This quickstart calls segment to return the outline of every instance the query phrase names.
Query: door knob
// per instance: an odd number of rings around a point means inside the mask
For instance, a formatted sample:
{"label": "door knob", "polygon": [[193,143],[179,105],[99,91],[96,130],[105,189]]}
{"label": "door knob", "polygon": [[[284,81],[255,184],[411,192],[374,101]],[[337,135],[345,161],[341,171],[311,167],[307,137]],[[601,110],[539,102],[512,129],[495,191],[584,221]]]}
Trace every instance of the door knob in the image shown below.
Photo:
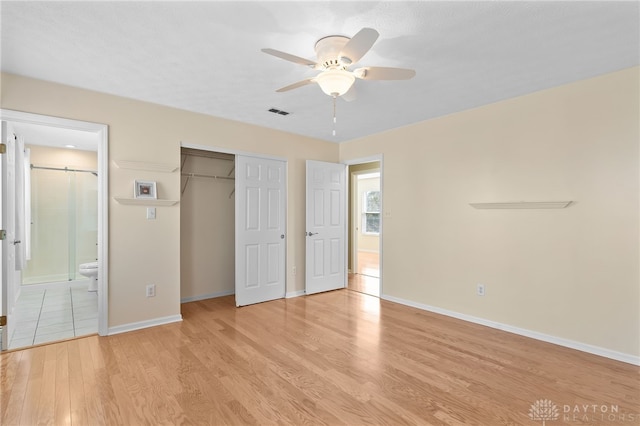
{"label": "door knob", "polygon": [[17,245],[18,244],[22,242],[19,240],[14,240],[13,243],[13,245]]}
{"label": "door knob", "polygon": [[312,236],[318,234],[318,232],[314,233],[310,232],[307,232],[307,236]]}

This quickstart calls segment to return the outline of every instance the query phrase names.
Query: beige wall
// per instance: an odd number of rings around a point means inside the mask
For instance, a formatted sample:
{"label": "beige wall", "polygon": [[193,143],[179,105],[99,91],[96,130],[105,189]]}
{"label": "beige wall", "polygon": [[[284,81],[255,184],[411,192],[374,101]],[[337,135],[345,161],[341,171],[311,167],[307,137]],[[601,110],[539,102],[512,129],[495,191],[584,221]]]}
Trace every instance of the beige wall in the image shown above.
{"label": "beige wall", "polygon": [[[634,68],[520,97],[342,144],[339,153],[342,161],[377,154],[384,154],[384,294],[634,356],[640,355],[639,228],[639,68]],[[575,200],[575,204],[564,210],[475,210],[467,204],[471,202]],[[486,284],[486,297],[476,296],[476,283]]]}
{"label": "beige wall", "polygon": [[[198,299],[217,295],[234,293],[235,289],[235,206],[234,181],[230,180],[193,177],[193,178],[182,177],[183,193],[181,199],[181,299]],[[234,167],[234,161],[212,158],[186,156],[183,172],[212,176],[227,177]]]}
{"label": "beige wall", "polygon": [[31,149],[31,162],[34,166],[61,167],[75,168],[87,170],[97,170],[97,153],[94,151],[88,151],[73,149],[62,149],[36,145],[31,145],[26,140],[26,147]]}
{"label": "beige wall", "polygon": [[[287,260],[287,292],[304,290],[304,208],[305,160],[338,161],[338,145],[282,132],[157,105],[8,74],[2,74],[1,101],[2,108],[105,124],[109,126],[109,160],[131,160],[180,165],[180,142],[281,157],[288,161]],[[164,173],[118,168],[110,161],[109,178],[109,327],[172,316],[180,314],[180,206],[157,207],[157,220],[145,220],[145,207],[119,204],[110,197],[117,196],[131,197],[134,179],[157,181],[159,198],[180,199],[180,172]],[[157,297],[145,298],[145,286],[152,283],[157,285]],[[292,275],[293,265],[297,267],[297,276]]]}

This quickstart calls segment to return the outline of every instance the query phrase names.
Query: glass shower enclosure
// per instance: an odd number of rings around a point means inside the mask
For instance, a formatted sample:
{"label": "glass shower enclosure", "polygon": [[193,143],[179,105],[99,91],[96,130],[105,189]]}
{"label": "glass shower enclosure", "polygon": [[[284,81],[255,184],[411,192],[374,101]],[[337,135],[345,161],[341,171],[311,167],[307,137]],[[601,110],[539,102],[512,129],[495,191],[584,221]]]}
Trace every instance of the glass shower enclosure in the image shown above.
{"label": "glass shower enclosure", "polygon": [[78,272],[80,264],[97,261],[98,189],[98,180],[96,171],[61,168],[31,166],[31,256],[22,275],[22,285],[70,281],[83,278]]}

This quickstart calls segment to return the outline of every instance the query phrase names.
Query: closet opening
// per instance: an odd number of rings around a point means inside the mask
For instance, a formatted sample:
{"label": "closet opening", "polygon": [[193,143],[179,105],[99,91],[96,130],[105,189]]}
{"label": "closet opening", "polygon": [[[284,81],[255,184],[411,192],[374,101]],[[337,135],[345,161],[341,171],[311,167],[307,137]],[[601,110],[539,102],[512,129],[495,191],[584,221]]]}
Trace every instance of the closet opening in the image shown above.
{"label": "closet opening", "polygon": [[181,303],[231,295],[235,294],[235,156],[231,154],[181,147],[181,222],[180,226],[181,254]]}

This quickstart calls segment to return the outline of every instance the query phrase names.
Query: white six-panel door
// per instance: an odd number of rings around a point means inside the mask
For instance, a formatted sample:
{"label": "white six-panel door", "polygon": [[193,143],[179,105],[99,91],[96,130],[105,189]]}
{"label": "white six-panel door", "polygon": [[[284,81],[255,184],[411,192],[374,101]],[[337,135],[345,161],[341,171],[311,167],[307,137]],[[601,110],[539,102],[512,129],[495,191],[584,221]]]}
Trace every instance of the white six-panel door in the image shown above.
{"label": "white six-panel door", "polygon": [[340,164],[307,160],[306,181],[306,295],[346,287],[347,272],[345,262],[347,226],[346,221],[346,165]]}
{"label": "white six-panel door", "polygon": [[285,297],[285,267],[286,189],[285,162],[282,161],[236,155],[236,277],[236,306],[242,306]]}

